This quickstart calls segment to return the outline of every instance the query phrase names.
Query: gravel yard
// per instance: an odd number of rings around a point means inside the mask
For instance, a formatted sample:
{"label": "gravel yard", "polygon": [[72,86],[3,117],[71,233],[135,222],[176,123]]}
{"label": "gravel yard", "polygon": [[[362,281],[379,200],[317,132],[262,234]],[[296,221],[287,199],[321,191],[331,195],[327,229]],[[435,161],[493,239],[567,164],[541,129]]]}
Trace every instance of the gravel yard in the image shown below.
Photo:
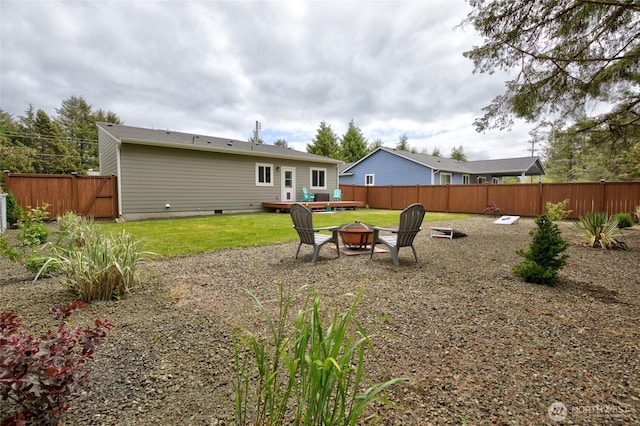
{"label": "gravel yard", "polygon": [[[416,244],[420,261],[417,265],[409,248],[400,249],[400,267],[393,267],[390,254],[339,256],[325,246],[316,265],[310,263],[312,248],[303,246],[299,260],[293,258],[297,243],[219,251],[198,255],[149,261],[143,268],[144,283],[121,301],[92,303],[70,319],[73,325],[88,324],[97,318],[109,318],[114,324],[106,342],[99,346],[89,369],[92,383],[73,400],[64,422],[71,425],[230,425],[233,411],[233,350],[230,336],[239,324],[259,333],[266,325],[244,288],[255,294],[269,310],[277,309],[279,281],[292,290],[307,284],[319,295],[328,313],[351,302],[345,293],[365,292],[355,316],[370,335],[375,351],[366,362],[367,377],[375,383],[401,376],[411,379],[390,388],[387,396],[395,405],[372,404],[364,417],[369,425],[508,424],[555,424],[547,411],[552,403],[561,402],[566,408],[565,424],[640,424],[640,225],[622,232],[630,251],[611,251],[582,247],[570,222],[559,222],[564,238],[570,242],[568,262],[555,287],[526,284],[511,273],[511,268],[522,260],[514,250],[528,247],[533,218],[523,218],[515,225],[495,225],[492,217],[476,216],[467,219],[424,223]],[[63,306],[74,300],[60,285],[61,276],[31,282],[33,276],[2,257],[0,261],[0,311],[14,310],[35,335],[55,326],[47,311],[52,306]],[[429,226],[452,226],[468,236],[451,240],[429,238]],[[6,412],[6,403],[0,400],[0,413]]]}

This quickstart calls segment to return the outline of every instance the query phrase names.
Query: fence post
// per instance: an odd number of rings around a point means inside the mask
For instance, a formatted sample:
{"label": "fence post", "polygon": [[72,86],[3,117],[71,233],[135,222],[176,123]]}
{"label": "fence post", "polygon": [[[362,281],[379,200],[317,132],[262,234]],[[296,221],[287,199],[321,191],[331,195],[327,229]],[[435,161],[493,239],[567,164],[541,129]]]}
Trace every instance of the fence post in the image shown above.
{"label": "fence post", "polygon": [[603,211],[610,215],[613,213],[605,209],[607,204],[606,201],[606,184],[605,179],[600,179],[601,189],[600,193],[601,195],[600,204],[600,208],[596,211]]}
{"label": "fence post", "polygon": [[118,195],[117,178],[115,174],[111,174],[111,187],[112,215],[113,219],[117,219],[119,216],[119,200]]}
{"label": "fence post", "polygon": [[80,210],[78,190],[78,172],[72,172],[70,177],[71,181],[71,203],[73,211],[77,214],[80,214]]}
{"label": "fence post", "polygon": [[7,194],[3,193],[1,186],[0,188],[0,236],[4,233],[8,226],[7,225],[7,216],[6,212],[7,202],[6,200]]}
{"label": "fence post", "polygon": [[5,170],[3,171],[4,175],[4,189],[5,187],[8,192],[10,176],[11,174],[9,170]]}
{"label": "fence post", "polygon": [[450,209],[450,197],[451,195],[450,190],[450,186],[448,183],[446,186],[446,198],[445,196],[446,201],[445,208],[445,212],[447,212],[448,213]]}
{"label": "fence post", "polygon": [[544,187],[542,181],[539,181],[539,200],[538,215],[542,215],[544,213],[543,202],[544,197],[543,196]]}

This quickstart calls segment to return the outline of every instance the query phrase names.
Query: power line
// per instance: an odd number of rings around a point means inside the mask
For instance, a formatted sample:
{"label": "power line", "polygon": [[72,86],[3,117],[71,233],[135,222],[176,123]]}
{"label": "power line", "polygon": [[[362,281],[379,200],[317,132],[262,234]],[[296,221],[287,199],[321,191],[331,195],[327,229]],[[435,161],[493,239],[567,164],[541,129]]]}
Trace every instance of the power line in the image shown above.
{"label": "power line", "polygon": [[50,154],[39,152],[34,148],[22,146],[9,146],[5,149],[26,150],[31,150],[36,152],[26,154],[30,157],[53,157],[66,158],[70,157],[85,158],[98,158],[93,156],[88,156],[88,157],[80,155],[80,153],[60,154]]}
{"label": "power line", "polygon": [[98,144],[98,140],[94,139],[89,140],[76,138],[57,136],[34,134],[26,134],[7,132],[0,132],[0,136],[4,136],[14,138],[37,139],[55,141],[64,142],[85,143]]}

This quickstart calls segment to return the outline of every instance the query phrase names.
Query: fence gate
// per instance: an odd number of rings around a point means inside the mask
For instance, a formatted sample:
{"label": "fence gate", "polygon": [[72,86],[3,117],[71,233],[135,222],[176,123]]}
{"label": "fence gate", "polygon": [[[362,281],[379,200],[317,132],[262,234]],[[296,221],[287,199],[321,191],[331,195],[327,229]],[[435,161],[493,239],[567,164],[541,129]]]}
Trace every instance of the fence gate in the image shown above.
{"label": "fence gate", "polygon": [[68,212],[73,212],[79,215],[98,219],[109,218],[116,219],[118,215],[117,176],[80,176],[74,173],[69,175],[37,174],[21,174],[5,173],[5,189],[12,192],[21,208],[42,206],[44,203],[49,204],[48,212],[51,219]]}

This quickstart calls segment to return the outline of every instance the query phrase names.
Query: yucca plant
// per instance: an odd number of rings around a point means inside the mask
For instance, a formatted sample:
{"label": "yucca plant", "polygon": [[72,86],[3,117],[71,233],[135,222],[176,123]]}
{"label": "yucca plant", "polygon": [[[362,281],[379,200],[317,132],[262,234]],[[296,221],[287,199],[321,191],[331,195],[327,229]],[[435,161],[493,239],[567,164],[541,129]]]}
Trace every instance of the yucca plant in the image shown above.
{"label": "yucca plant", "polygon": [[149,253],[143,251],[141,242],[133,239],[125,230],[118,234],[105,234],[95,222],[88,220],[68,215],[62,219],[60,229],[55,242],[50,251],[50,256],[43,267],[44,270],[50,263],[56,265],[66,276],[65,286],[80,297],[82,301],[107,300],[120,297],[129,292],[139,281],[137,270],[138,265]]}
{"label": "yucca plant", "polygon": [[293,299],[289,293],[285,294],[280,283],[279,316],[274,319],[255,296],[249,293],[264,315],[269,327],[269,339],[265,342],[246,330],[239,334],[235,344],[235,419],[238,424],[273,425],[356,425],[368,404],[375,400],[384,401],[381,393],[388,387],[407,378],[397,378],[365,388],[364,367],[364,357],[370,343],[365,331],[354,321],[353,314],[362,294],[357,295],[347,311],[334,314],[330,321],[321,313],[321,304],[318,296],[308,295],[304,306],[297,314],[293,321],[289,321],[288,314]]}
{"label": "yucca plant", "polygon": [[582,244],[591,247],[600,247],[604,249],[627,249],[626,244],[614,238],[621,234],[618,225],[618,219],[614,217],[610,218],[606,212],[596,212],[592,211],[587,213],[579,218],[578,222],[575,223],[575,227],[583,237]]}

